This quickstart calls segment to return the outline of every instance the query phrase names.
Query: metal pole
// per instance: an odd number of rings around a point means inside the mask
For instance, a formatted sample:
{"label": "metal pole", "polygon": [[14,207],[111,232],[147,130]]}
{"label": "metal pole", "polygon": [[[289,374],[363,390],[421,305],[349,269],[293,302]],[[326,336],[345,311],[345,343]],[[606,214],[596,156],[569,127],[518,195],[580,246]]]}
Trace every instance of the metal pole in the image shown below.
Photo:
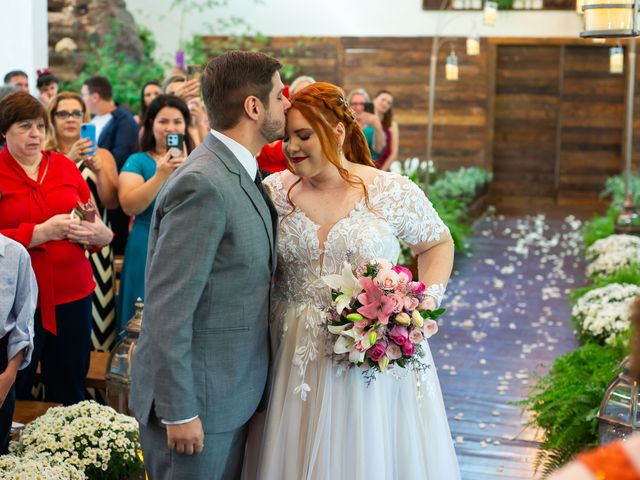
{"label": "metal pole", "polygon": [[627,73],[625,121],[624,130],[625,137],[624,160],[624,196],[625,200],[630,199],[630,180],[632,160],[633,128],[634,97],[636,70],[636,37],[629,38],[628,53],[628,66]]}
{"label": "metal pole", "polygon": [[425,190],[428,191],[430,182],[430,165],[432,150],[432,145],[433,123],[435,98],[436,78],[437,61],[438,41],[437,36],[434,36],[431,52],[430,61],[429,81],[428,114],[427,137],[427,146],[426,150],[427,154],[427,166],[424,180],[425,186]]}

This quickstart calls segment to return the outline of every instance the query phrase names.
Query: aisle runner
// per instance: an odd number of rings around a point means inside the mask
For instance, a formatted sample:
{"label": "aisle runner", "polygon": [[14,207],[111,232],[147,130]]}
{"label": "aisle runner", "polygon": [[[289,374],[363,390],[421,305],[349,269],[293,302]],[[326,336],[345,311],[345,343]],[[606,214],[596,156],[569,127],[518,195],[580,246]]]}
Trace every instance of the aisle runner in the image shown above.
{"label": "aisle runner", "polygon": [[534,478],[532,464],[537,444],[534,431],[523,427],[527,419],[520,416],[520,408],[511,404],[525,397],[529,385],[535,382],[533,371],[543,372],[558,355],[576,348],[566,296],[571,289],[583,285],[584,271],[581,249],[580,221],[570,216],[563,221],[546,219],[542,216],[522,218],[495,216],[482,219],[475,225],[475,236],[469,240],[471,252],[456,259],[456,270],[450,284],[444,306],[448,308],[439,334],[431,338],[431,347],[437,364],[450,424],[464,480]]}

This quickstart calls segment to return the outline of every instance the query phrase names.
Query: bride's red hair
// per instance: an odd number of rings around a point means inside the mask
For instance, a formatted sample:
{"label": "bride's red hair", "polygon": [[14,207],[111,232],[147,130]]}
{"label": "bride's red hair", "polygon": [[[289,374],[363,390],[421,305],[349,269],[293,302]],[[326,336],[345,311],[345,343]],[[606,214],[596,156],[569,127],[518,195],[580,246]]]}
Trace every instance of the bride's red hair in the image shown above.
{"label": "bride's red hair", "polygon": [[[366,205],[369,206],[369,200],[366,186],[360,177],[351,174],[341,165],[340,144],[334,128],[341,122],[345,131],[345,137],[342,146],[342,151],[346,159],[353,163],[375,167],[363,131],[358,123],[342,89],[330,83],[316,82],[296,93],[290,100],[292,109],[298,110],[309,123],[319,139],[324,156],[334,165],[344,180],[352,185],[360,185],[364,192]],[[291,191],[300,180],[299,180],[290,187],[288,194],[288,200],[293,205],[290,196]],[[289,166],[289,170],[294,174],[293,169]]]}

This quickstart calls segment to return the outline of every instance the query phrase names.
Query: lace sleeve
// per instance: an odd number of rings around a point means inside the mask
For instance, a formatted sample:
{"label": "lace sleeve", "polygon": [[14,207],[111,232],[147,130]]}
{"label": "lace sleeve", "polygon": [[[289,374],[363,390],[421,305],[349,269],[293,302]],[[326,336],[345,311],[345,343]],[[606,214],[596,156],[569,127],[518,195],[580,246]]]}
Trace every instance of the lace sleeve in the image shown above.
{"label": "lace sleeve", "polygon": [[282,181],[280,177],[280,173],[273,173],[265,178],[263,181],[263,186],[266,192],[267,192],[273,203],[279,216],[282,216],[291,209],[287,201],[287,193],[284,189]]}
{"label": "lace sleeve", "polygon": [[410,245],[440,240],[441,234],[450,232],[421,189],[408,178],[392,173],[385,173],[384,186],[382,190],[382,213],[393,227],[398,238]]}

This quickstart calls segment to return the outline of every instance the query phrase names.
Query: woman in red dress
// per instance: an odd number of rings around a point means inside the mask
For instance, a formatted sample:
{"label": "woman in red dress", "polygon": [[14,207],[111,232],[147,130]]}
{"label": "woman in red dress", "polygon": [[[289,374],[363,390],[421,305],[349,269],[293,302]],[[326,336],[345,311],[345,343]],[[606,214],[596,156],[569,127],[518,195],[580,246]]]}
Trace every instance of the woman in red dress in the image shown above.
{"label": "woman in red dress", "polygon": [[38,305],[34,321],[34,349],[31,364],[19,373],[16,381],[17,399],[30,399],[36,368],[40,361],[46,400],[69,405],[85,399],[85,379],[89,365],[91,345],[91,303],[94,286],[91,267],[84,250],[96,251],[111,241],[113,234],[96,214],[92,221],[89,210],[84,221],[71,211],[90,201],[90,190],[75,164],[62,154],[43,150],[48,123],[47,113],[39,101],[27,93],[15,92],[0,101],[0,142],[4,145],[0,153],[0,233],[19,242],[28,249],[38,285]]}

